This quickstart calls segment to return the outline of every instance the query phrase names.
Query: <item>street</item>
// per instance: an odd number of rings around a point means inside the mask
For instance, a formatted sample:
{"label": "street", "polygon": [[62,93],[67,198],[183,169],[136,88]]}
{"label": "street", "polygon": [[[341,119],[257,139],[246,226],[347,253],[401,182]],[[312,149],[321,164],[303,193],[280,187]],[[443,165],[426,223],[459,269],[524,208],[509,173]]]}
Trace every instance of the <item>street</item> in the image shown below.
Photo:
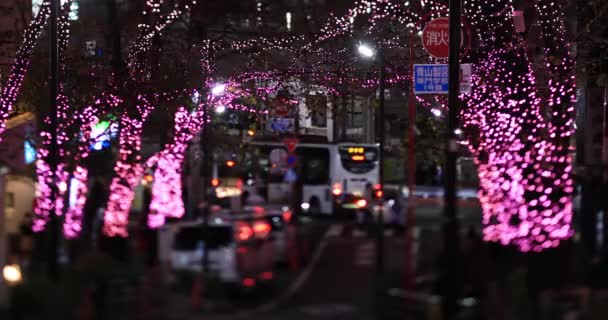
{"label": "street", "polygon": [[[307,319],[344,319],[365,320],[378,319],[379,315],[375,283],[377,278],[375,269],[376,241],[365,232],[351,227],[352,223],[347,221],[325,220],[329,226],[310,263],[290,285],[280,289],[282,293],[277,297],[256,307],[224,316],[204,317],[204,319]],[[418,209],[416,219],[420,222],[415,229],[417,240],[415,245],[418,262],[418,279],[428,282],[434,278],[437,257],[441,249],[440,224],[442,220],[440,207],[425,206]],[[403,236],[386,229],[385,234],[386,274],[396,274],[401,272],[403,268],[405,247]],[[478,209],[464,207],[462,211],[463,220],[469,222],[478,221],[480,213]],[[394,283],[395,287],[399,287],[401,283]]]}

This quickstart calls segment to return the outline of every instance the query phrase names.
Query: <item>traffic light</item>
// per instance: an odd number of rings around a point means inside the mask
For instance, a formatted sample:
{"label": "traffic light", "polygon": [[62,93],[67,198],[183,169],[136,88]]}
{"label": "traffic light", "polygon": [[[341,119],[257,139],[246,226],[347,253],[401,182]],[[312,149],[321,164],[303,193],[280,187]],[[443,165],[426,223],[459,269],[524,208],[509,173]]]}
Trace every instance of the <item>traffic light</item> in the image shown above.
{"label": "traffic light", "polygon": [[381,199],[383,196],[384,195],[382,186],[379,184],[378,184],[374,186],[374,198],[379,199]]}
{"label": "traffic light", "polygon": [[211,184],[214,188],[215,187],[219,186],[220,182],[219,183],[219,179],[215,178],[211,180]]}
{"label": "traffic light", "polygon": [[374,191],[374,195],[376,199],[381,199],[383,196],[383,190],[381,189],[379,189]]}

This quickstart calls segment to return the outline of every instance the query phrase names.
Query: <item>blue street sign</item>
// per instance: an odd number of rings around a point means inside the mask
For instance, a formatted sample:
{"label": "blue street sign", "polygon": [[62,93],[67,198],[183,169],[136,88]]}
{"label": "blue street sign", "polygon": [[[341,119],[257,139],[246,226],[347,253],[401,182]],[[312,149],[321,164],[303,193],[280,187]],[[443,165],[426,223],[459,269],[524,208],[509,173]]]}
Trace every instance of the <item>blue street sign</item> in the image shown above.
{"label": "blue street sign", "polygon": [[286,133],[293,130],[294,123],[294,119],[290,118],[276,118],[271,120],[270,125],[270,129],[273,131],[280,133]]}
{"label": "blue street sign", "polygon": [[292,168],[285,173],[283,180],[286,183],[293,183],[297,181],[297,175],[294,169]]}
{"label": "blue street sign", "polygon": [[414,91],[415,94],[448,94],[448,64],[414,64],[414,82],[415,80]]}

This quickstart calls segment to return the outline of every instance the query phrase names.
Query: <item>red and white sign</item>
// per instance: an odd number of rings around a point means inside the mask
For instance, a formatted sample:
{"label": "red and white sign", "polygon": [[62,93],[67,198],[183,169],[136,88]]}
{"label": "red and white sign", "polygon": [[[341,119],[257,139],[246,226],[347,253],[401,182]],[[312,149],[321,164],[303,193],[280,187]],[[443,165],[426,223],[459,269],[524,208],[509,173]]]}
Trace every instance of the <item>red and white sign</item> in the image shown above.
{"label": "red and white sign", "polygon": [[292,153],[293,152],[294,152],[297,146],[298,140],[297,138],[285,138],[283,142],[288,152]]}
{"label": "red and white sign", "polygon": [[437,18],[428,23],[423,30],[422,37],[423,46],[430,55],[436,58],[441,58],[443,59],[448,58],[449,52],[449,18]]}

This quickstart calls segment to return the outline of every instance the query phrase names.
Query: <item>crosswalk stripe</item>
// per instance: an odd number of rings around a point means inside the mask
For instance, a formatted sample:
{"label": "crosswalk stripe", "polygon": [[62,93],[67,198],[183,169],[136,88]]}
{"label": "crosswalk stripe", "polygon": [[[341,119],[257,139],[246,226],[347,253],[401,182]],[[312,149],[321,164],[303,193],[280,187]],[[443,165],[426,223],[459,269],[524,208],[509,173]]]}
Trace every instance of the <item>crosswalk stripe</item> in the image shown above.
{"label": "crosswalk stripe", "polygon": [[342,234],[343,226],[344,225],[335,224],[333,225],[331,225],[328,231],[327,236],[330,237],[337,237],[341,235]]}

